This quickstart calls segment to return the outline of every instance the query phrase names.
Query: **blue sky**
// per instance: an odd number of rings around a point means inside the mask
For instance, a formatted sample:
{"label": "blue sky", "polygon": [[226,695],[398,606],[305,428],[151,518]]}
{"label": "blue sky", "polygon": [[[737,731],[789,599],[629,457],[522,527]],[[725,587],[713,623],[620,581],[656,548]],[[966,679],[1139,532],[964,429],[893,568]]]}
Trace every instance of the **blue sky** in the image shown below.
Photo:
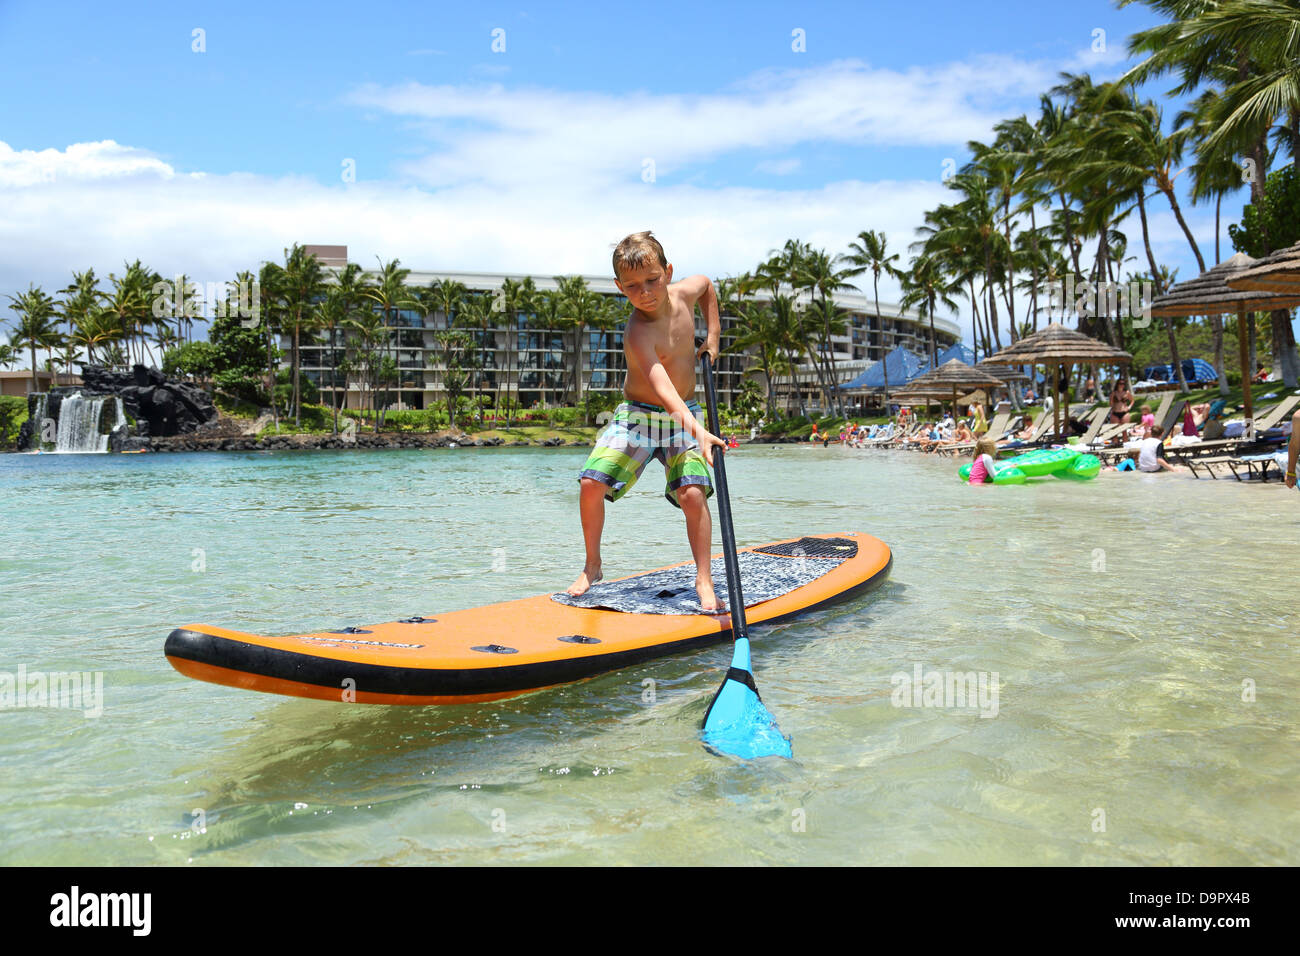
{"label": "blue sky", "polygon": [[[0,197],[9,213],[0,224],[0,297],[36,284],[55,291],[88,265],[104,276],[137,256],[159,271],[218,283],[300,241],[347,244],[353,261],[399,258],[409,268],[608,273],[610,246],[628,232],[653,227],[681,273],[735,274],[793,236],[838,253],[863,229],[883,229],[904,254],[925,211],[944,200],[943,161],[965,162],[967,139],[990,139],[994,121],[1030,112],[1063,69],[1109,79],[1125,69],[1127,35],[1160,21],[1142,5],[1118,9],[1108,2],[978,4],[945,2],[682,4],[413,5],[390,3],[52,3],[0,0]],[[1195,262],[1162,199],[1152,201],[1156,255],[1190,278]],[[1213,207],[1187,213],[1208,260],[1213,260]],[[1225,225],[1239,216],[1240,201],[1224,203]]]}

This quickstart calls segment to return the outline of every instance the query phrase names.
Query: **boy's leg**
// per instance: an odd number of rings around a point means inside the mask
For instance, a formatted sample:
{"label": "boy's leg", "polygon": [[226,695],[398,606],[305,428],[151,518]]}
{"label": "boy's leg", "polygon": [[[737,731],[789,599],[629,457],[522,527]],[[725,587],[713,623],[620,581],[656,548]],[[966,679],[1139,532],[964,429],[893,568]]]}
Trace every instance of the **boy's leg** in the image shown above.
{"label": "boy's leg", "polygon": [[684,485],[677,490],[677,501],[687,521],[688,539],[697,570],[696,588],[702,607],[707,611],[716,611],[724,609],[716,595],[711,572],[711,519],[704,487],[700,485]]}
{"label": "boy's leg", "polygon": [[606,485],[594,479],[585,477],[580,480],[580,509],[586,555],[584,568],[574,583],[567,590],[568,595],[579,596],[602,578],[600,548],[604,521]]}

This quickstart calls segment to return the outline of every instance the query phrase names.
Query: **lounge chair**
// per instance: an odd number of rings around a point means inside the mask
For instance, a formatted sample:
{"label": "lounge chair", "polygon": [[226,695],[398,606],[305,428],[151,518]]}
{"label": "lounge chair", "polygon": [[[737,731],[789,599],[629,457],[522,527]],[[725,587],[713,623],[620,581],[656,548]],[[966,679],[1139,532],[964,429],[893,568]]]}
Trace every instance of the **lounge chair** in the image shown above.
{"label": "lounge chair", "polygon": [[1202,471],[1211,478],[1218,480],[1219,476],[1214,470],[1216,466],[1227,467],[1237,481],[1250,480],[1268,481],[1271,468],[1277,464],[1275,454],[1261,454],[1246,456],[1214,456],[1202,458],[1188,458],[1185,463],[1195,477],[1200,478]]}
{"label": "lounge chair", "polygon": [[[997,437],[1004,433],[1012,416],[1010,412],[998,413],[990,423],[985,435]],[[977,443],[978,438],[976,442],[953,443],[939,446],[935,449],[939,454],[947,456],[957,455],[973,450]]]}
{"label": "lounge chair", "polygon": [[1172,446],[1168,452],[1178,454],[1180,463],[1186,464],[1188,459],[1213,454],[1236,451],[1239,447],[1265,443],[1274,440],[1260,437],[1266,432],[1278,426],[1300,406],[1300,395],[1292,395],[1271,409],[1261,418],[1256,419],[1255,424],[1256,435],[1253,439],[1233,438],[1209,441],[1194,442],[1182,445]]}
{"label": "lounge chair", "polygon": [[1109,413],[1108,407],[1102,407],[1095,410],[1090,418],[1087,422],[1087,429],[1075,444],[1079,444],[1088,446],[1094,439],[1103,426]]}
{"label": "lounge chair", "polygon": [[[1052,426],[1051,414],[1044,410],[1031,424],[1032,431],[1029,439],[1008,439],[1017,443],[1006,446],[1013,448],[1027,448],[1037,443],[1041,438],[1046,430]],[[991,428],[989,434],[993,434]]]}

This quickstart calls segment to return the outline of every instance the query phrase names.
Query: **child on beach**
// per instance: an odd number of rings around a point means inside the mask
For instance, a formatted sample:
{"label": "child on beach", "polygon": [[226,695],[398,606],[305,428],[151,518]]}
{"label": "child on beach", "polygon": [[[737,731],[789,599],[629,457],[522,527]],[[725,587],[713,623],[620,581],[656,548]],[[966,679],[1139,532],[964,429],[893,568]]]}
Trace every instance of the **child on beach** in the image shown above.
{"label": "child on beach", "polygon": [[[567,593],[580,596],[602,578],[600,549],[606,500],[616,501],[633,486],[651,457],[661,460],[667,477],[665,495],[685,516],[689,543],[696,565],[696,590],[705,612],[723,610],[713,587],[710,559],[711,519],[706,499],[714,493],[709,471],[713,463],[713,449],[726,444],[703,427],[701,406],[693,398],[696,389],[695,362],[705,351],[716,362],[720,337],[719,307],[712,282],[706,275],[696,275],[672,284],[673,269],[659,243],[648,231],[629,235],[618,244],[612,257],[616,283],[634,309],[623,336],[627,368],[623,402],[619,405],[580,473],[580,509],[586,553],[585,567]],[[694,344],[694,308],[698,302],[708,327],[705,343],[697,350]]]}
{"label": "child on beach", "polygon": [[974,450],[974,458],[969,475],[968,484],[980,484],[992,481],[993,477],[997,452],[997,445],[995,440],[987,436],[979,439]]}
{"label": "child on beach", "polygon": [[1155,419],[1151,407],[1147,404],[1141,405],[1141,420],[1140,418],[1141,432],[1140,437],[1145,438],[1152,437],[1152,430],[1155,425]]}

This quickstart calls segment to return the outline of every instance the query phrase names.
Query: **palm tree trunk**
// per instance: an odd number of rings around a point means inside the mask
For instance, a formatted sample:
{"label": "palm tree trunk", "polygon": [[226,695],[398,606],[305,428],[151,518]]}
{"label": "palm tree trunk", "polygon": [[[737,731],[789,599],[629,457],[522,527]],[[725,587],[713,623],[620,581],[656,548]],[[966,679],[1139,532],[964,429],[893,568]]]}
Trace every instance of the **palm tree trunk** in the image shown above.
{"label": "palm tree trunk", "polygon": [[1284,385],[1289,389],[1294,389],[1300,376],[1300,364],[1297,360],[1297,348],[1291,325],[1289,309],[1273,310],[1271,317],[1273,332],[1273,352],[1275,364],[1280,365]]}
{"label": "palm tree trunk", "polygon": [[296,321],[294,326],[292,368],[293,379],[292,398],[294,410],[295,427],[300,427],[299,357],[299,339],[300,323]]}
{"label": "palm tree trunk", "polygon": [[1258,364],[1257,351],[1257,333],[1256,314],[1252,311],[1248,311],[1246,320],[1248,347],[1248,368],[1242,370],[1243,382],[1252,377]]}
{"label": "palm tree trunk", "polygon": [[1185,221],[1172,186],[1162,190],[1169,201],[1177,221],[1188,241],[1196,258],[1201,272],[1206,271],[1205,262],[1192,233]]}
{"label": "palm tree trunk", "polygon": [[1215,363],[1218,378],[1219,394],[1225,398],[1229,392],[1226,370],[1224,351],[1224,327],[1222,315],[1216,314],[1211,317]]}
{"label": "palm tree trunk", "polygon": [[[1139,189],[1138,202],[1144,245],[1151,271],[1156,295],[1162,295],[1164,291],[1161,285],[1159,271],[1156,264],[1150,242],[1148,223],[1145,207],[1143,191]],[[1179,385],[1180,394],[1187,395],[1189,390],[1182,367],[1176,338],[1171,317],[1166,315],[1163,319],[1170,347],[1171,359]],[[1129,307],[1132,312],[1132,302]]]}
{"label": "palm tree trunk", "polygon": [[1038,306],[1037,302],[1039,251],[1036,230],[1036,219],[1034,207],[1031,203],[1030,209],[1031,217],[1031,229],[1030,234],[1032,254],[1031,269],[1031,298],[1032,328],[1034,332],[1038,332]]}
{"label": "palm tree trunk", "polygon": [[[878,273],[876,273],[873,280],[875,303],[875,310],[877,321],[881,324],[882,348],[884,340],[884,331],[883,327],[884,321],[880,314],[878,292]],[[888,408],[888,393],[889,389],[887,361],[890,350],[886,349],[882,363],[882,371],[884,378],[884,399],[886,412]]]}

